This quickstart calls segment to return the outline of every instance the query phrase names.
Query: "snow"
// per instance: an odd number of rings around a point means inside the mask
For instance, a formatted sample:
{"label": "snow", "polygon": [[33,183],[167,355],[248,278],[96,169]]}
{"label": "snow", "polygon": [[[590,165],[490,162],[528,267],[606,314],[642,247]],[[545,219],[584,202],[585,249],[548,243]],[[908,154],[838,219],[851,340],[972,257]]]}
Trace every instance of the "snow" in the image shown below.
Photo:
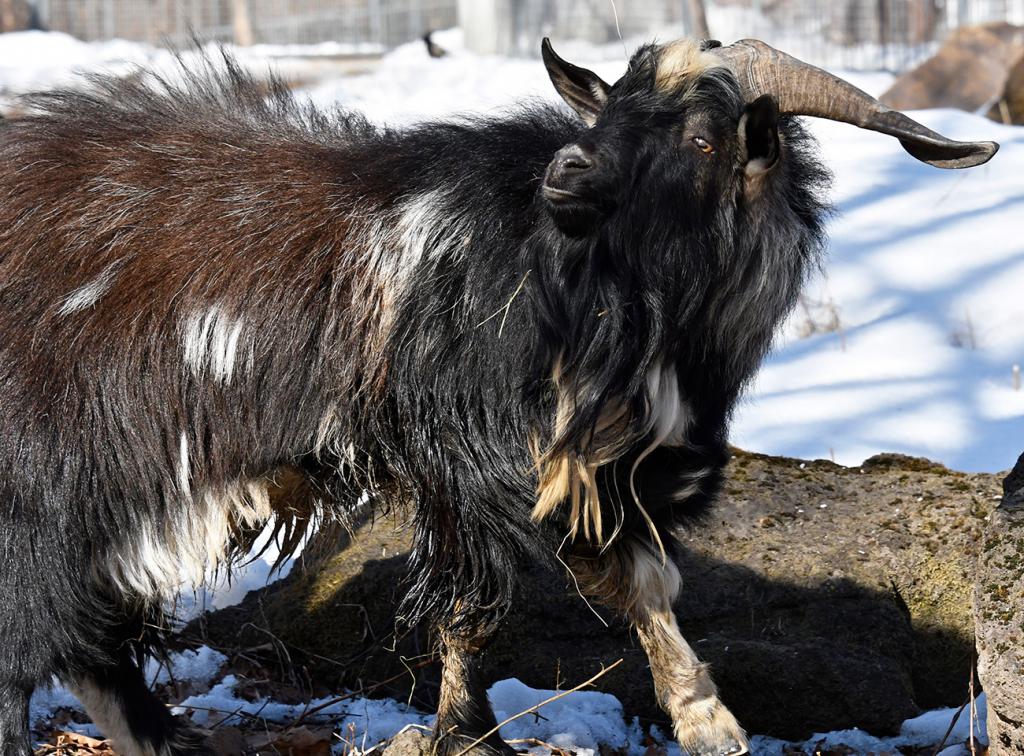
{"label": "snow", "polygon": [[[207,691],[189,696],[173,707],[174,714],[188,714],[197,725],[207,727],[238,725],[255,716],[274,723],[288,723],[304,715],[308,722],[329,722],[363,751],[409,727],[432,728],[434,716],[392,699],[369,699],[345,693],[294,705],[266,699],[248,700],[235,693],[239,678],[231,674],[219,677],[228,657],[205,646],[169,655],[169,669],[152,661],[146,667],[146,678],[152,683],[165,684],[173,680]],[[541,707],[539,716],[531,713],[517,718],[502,727],[499,734],[508,742],[533,740],[576,751],[581,756],[595,756],[603,746],[640,756],[646,751],[645,734],[636,720],[626,721],[622,705],[615,696],[597,691],[575,691]],[[846,745],[864,754],[896,751],[901,746],[934,746],[940,742],[958,710],[941,708],[906,721],[897,737],[877,738],[857,729],[815,735],[799,745],[758,735],[752,739],[753,756],[782,756],[784,747],[796,745],[810,753],[821,740],[827,745]],[[529,709],[561,692],[531,688],[514,678],[495,683],[487,693],[498,723]],[[35,691],[30,704],[30,721],[35,727],[53,718],[60,709],[85,713],[70,691],[55,682],[51,687]],[[965,708],[946,742],[957,749],[946,756],[962,756],[970,731],[970,714]],[[986,706],[984,693],[975,701],[978,718],[974,723],[974,733],[984,743]],[[668,756],[681,756],[678,747],[654,727],[649,734],[667,747]],[[94,725],[68,723],[67,728],[95,737],[103,735]]]}
{"label": "snow", "polygon": [[795,745],[808,754],[845,745],[858,754],[898,753],[900,749],[934,747],[941,744],[952,721],[956,722],[945,741],[947,747],[940,753],[950,756],[965,756],[971,752],[966,745],[972,736],[981,744],[988,744],[985,736],[987,711],[985,694],[980,694],[975,701],[976,717],[972,723],[970,711],[966,708],[961,712],[953,708],[936,709],[904,722],[897,737],[876,737],[858,729],[853,729],[824,733],[817,733],[801,743],[793,744],[772,738],[757,736],[752,739],[752,756],[783,756],[785,747]]}
{"label": "snow", "polygon": [[49,720],[61,709],[65,709],[79,711],[83,710],[75,696],[67,689],[55,681],[50,687],[37,689],[31,698],[29,709],[29,721],[34,725],[44,720]]}
{"label": "snow", "polygon": [[131,67],[148,63],[154,58],[154,50],[145,45],[119,40],[90,43],[83,42],[69,35],[57,32],[28,31],[0,35],[0,94],[20,93],[60,86],[81,84],[81,75],[88,72],[107,71],[114,73],[127,73]]}
{"label": "snow", "polygon": [[215,677],[228,660],[225,655],[207,646],[203,646],[194,650],[187,650],[171,655],[168,664],[163,664],[154,659],[149,660],[145,672],[145,678],[151,684],[166,684],[171,682],[186,683],[207,683]]}
{"label": "snow", "polygon": [[[247,700],[234,692],[240,681],[235,675],[226,675],[213,685],[225,658],[214,650],[204,647],[172,656],[175,678],[201,686],[213,684],[207,692],[191,695],[172,708],[174,714],[187,714],[200,727],[236,726],[255,718],[278,724],[289,723],[301,717],[309,723],[329,722],[362,752],[411,726],[431,730],[435,717],[393,699],[369,699],[348,694],[311,700],[305,704],[286,704],[267,699]],[[539,711],[515,718],[500,729],[501,738],[546,754],[546,747],[533,745],[530,740],[572,750],[583,756],[595,756],[604,747],[639,756],[647,751],[648,734],[666,747],[667,756],[680,756],[680,749],[654,726],[646,735],[636,720],[626,721],[621,703],[615,696],[595,691],[575,691],[541,707]],[[784,749],[797,747],[811,754],[816,748],[845,745],[859,754],[893,753],[903,746],[934,746],[941,742],[957,709],[939,709],[906,721],[897,737],[878,738],[857,729],[815,734],[800,744],[762,736],[752,737],[752,756],[783,756]],[[534,689],[513,678],[493,684],[487,694],[499,723],[558,695],[559,691]],[[53,717],[59,708],[82,712],[81,706],[67,690],[58,686],[37,692],[31,702],[31,721],[35,724]],[[969,710],[963,710],[947,740],[947,756],[964,756],[968,751],[964,746],[972,732]],[[977,718],[972,729],[979,742],[984,743],[986,705],[984,693],[976,701]],[[95,737],[103,736],[94,725],[72,725],[75,730]]]}
{"label": "snow", "polygon": [[307,716],[309,721],[318,722],[331,721],[341,733],[354,733],[356,744],[375,744],[392,736],[408,725],[430,726],[433,717],[419,712],[409,706],[390,699],[371,699],[356,697],[328,704],[335,698],[314,699],[307,704],[290,705],[266,699],[251,701],[237,697],[233,690],[238,681],[234,675],[228,675],[206,693],[188,697],[171,710],[177,714],[191,712],[192,719],[201,726],[208,727],[239,724],[249,715],[280,723],[294,720],[311,710],[323,706],[320,710]]}
{"label": "snow", "polygon": [[959,139],[995,139],[1003,148],[988,166],[968,171],[943,173],[908,159],[896,143],[844,125],[813,121],[826,162],[837,174],[833,196],[840,212],[830,228],[831,250],[825,270],[806,289],[809,300],[836,303],[841,329],[802,339],[797,334],[808,318],[799,310],[785,327],[776,351],[765,364],[738,415],[733,443],[760,451],[808,458],[827,457],[854,466],[867,455],[889,450],[930,457],[962,471],[996,471],[1009,468],[1020,453],[1024,424],[1024,392],[1013,390],[1012,368],[1024,360],[1024,301],[1017,294],[1024,286],[1024,241],[1019,232],[1024,195],[1017,175],[1024,164],[1024,129],[1002,126],[969,114],[940,110],[916,112],[915,117],[930,127]]}
{"label": "snow", "polygon": [[[640,731],[626,729],[622,704],[614,695],[592,691],[577,691],[544,706],[540,711],[541,716],[527,715],[514,720],[501,728],[500,735],[507,741],[531,738],[560,747],[576,751],[582,756],[592,756],[602,744],[617,749],[629,746],[630,735],[638,735]],[[557,691],[535,690],[514,679],[497,682],[487,693],[498,723],[557,695]]]}
{"label": "snow", "polygon": [[[198,686],[207,685],[216,678],[227,659],[223,654],[206,646],[169,654],[168,664],[164,665],[152,659],[148,661],[144,675],[150,685],[170,683],[172,679],[179,683],[191,683]],[[72,692],[55,680],[49,686],[35,690],[30,702],[30,721],[34,726],[43,721],[52,718],[58,710],[63,709],[81,712],[85,711]]]}
{"label": "snow", "polygon": [[[543,707],[538,717],[532,714],[520,717],[501,728],[500,735],[507,740],[532,739],[575,750],[582,756],[594,756],[601,745],[643,751],[639,726],[626,724],[621,703],[612,695],[591,691],[571,693]],[[431,729],[435,717],[390,699],[374,700],[357,697],[335,702],[306,717],[309,722],[331,721],[338,732],[354,734],[354,742],[366,747],[376,744],[411,726]],[[332,702],[335,698],[321,698],[302,705],[287,705],[264,699],[250,701],[238,698],[232,690],[239,681],[230,674],[204,694],[189,697],[174,708],[175,714],[191,711],[193,720],[205,727],[240,724],[248,714],[278,723],[291,721],[308,711]],[[532,689],[514,678],[496,683],[487,693],[497,719],[501,722],[558,694],[554,691]]]}

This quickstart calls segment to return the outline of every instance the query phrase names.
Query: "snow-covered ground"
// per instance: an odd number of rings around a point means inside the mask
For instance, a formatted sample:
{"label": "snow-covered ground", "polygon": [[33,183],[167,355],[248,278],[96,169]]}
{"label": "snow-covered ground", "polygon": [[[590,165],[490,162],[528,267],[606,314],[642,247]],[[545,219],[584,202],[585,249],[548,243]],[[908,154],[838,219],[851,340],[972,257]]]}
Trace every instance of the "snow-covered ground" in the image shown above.
{"label": "snow-covered ground", "polygon": [[[234,688],[240,681],[233,675],[220,675],[227,658],[212,649],[206,647],[172,655],[169,670],[152,662],[146,676],[159,684],[172,679],[206,691],[188,696],[173,709],[176,714],[190,714],[197,724],[206,728],[233,726],[255,716],[277,725],[293,722],[302,716],[306,722],[330,722],[337,733],[343,733],[347,743],[336,741],[335,752],[365,751],[408,727],[432,728],[433,716],[394,700],[336,696],[315,699],[305,704],[290,705],[264,699],[250,700],[239,695]],[[513,719],[499,730],[502,737],[523,747],[524,741],[537,741],[577,752],[581,756],[595,756],[602,746],[630,756],[645,756],[652,741],[664,746],[667,756],[680,756],[680,748],[655,727],[645,731],[636,720],[628,720],[617,697],[592,690],[572,692],[540,707],[541,716],[516,716],[557,696],[557,691],[535,690],[514,679],[498,682],[487,692],[498,722]],[[941,709],[905,721],[898,736],[877,738],[857,729],[817,734],[797,745],[758,735],[752,739],[753,756],[783,756],[784,748],[798,746],[807,754],[844,746],[859,754],[897,753],[899,747],[939,745],[951,723],[956,722],[946,741],[945,756],[965,756],[969,751],[964,745],[972,733],[982,742],[985,729],[985,695],[977,699],[975,720],[969,710]],[[76,699],[61,686],[37,692],[31,703],[32,725],[42,724],[61,710],[84,713]],[[69,724],[64,727],[94,738],[103,735],[93,724]],[[547,753],[547,748],[533,748],[536,753]]]}
{"label": "snow-covered ground", "polygon": [[[915,113],[915,117],[938,131],[961,139],[996,139],[1003,148],[989,166],[962,172],[942,172],[912,160],[891,139],[838,124],[812,121],[825,160],[836,173],[833,197],[839,212],[831,226],[831,252],[819,276],[808,286],[803,306],[793,315],[738,414],[732,440],[759,452],[829,458],[852,465],[882,450],[925,455],[959,469],[996,471],[1008,468],[1024,447],[1024,389],[1014,391],[1011,370],[1024,362],[1024,129],[998,125],[973,115],[944,110]],[[539,61],[476,56],[464,51],[457,30],[434,37],[452,55],[431,60],[420,43],[408,45],[386,55],[372,73],[329,81],[306,92],[315,102],[356,107],[377,121],[399,124],[461,112],[496,112],[524,98],[555,98]],[[98,70],[129,71],[142,64],[170,69],[168,53],[128,42],[85,44],[60,34],[32,33],[0,35],[0,105],[17,92],[81,82],[80,73]],[[532,737],[585,750],[604,743],[641,754],[643,732],[623,719],[621,706],[611,695],[576,693],[545,709],[544,716],[520,719],[501,731],[506,738]],[[322,712],[353,723],[366,745],[392,734],[405,725],[429,725],[429,717],[397,703],[353,699]],[[841,742],[864,753],[894,750],[898,745],[938,743],[954,713],[942,710],[908,722],[898,739],[877,740],[857,731],[816,737],[805,743]],[[214,687],[182,705],[232,711],[252,704],[234,697],[231,677],[217,678],[220,661],[208,651],[202,659],[179,659],[175,679],[201,679]],[[549,696],[549,691],[533,691],[512,680],[497,684],[489,693],[501,719]],[[621,45],[596,49],[575,45],[566,53],[612,80],[625,68]],[[267,581],[267,565],[259,563],[224,590],[199,594],[198,606],[224,606]],[[34,721],[78,704],[60,688],[38,693],[33,700]],[[266,68],[268,58],[319,51],[247,50],[241,58],[253,68]],[[886,75],[847,75],[875,95],[890,82]],[[256,706],[285,720],[303,709],[260,701]],[[782,742],[756,737],[757,753],[781,754]],[[967,739],[968,717],[964,712],[948,742],[960,744]]]}

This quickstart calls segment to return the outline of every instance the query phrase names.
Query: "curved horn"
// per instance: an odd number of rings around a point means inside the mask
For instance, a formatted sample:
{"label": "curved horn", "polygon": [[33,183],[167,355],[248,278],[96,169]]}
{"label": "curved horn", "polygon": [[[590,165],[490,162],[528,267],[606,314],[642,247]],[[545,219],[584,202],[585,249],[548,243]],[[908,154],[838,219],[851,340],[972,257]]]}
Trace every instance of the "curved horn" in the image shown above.
{"label": "curved horn", "polygon": [[764,94],[771,94],[778,100],[780,112],[819,117],[842,122],[896,137],[907,152],[917,159],[940,168],[966,168],[986,163],[1000,148],[996,142],[960,142],[949,139],[929,129],[900,112],[888,108],[862,90],[823,70],[792,57],[758,40],[742,40],[728,46],[709,46],[708,51],[718,57],[733,71],[748,102]]}

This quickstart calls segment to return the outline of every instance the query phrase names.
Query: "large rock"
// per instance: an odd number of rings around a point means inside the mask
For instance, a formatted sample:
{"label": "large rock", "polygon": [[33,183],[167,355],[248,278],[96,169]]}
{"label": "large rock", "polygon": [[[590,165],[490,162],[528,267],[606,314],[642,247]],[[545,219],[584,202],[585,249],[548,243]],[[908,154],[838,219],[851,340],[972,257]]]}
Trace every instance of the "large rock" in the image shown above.
{"label": "large rock", "polygon": [[985,534],[982,552],[979,561],[975,597],[975,610],[979,676],[987,693],[989,710],[988,725],[992,756],[1024,753],[1024,454],[1014,469],[1004,482],[1004,498],[992,515]]}
{"label": "large rock", "polygon": [[957,30],[945,41],[936,54],[915,68],[901,75],[892,86],[880,99],[885,105],[900,110],[951,107],[973,112],[988,105],[1003,95],[1010,70],[1024,52],[1024,28],[1000,22],[978,26],[963,27]]}
{"label": "large rock", "polygon": [[34,28],[35,24],[32,7],[27,0],[0,0],[0,33],[22,31]]}
{"label": "large rock", "polygon": [[1008,74],[1003,93],[991,107],[987,115],[990,119],[1010,125],[1024,125],[1024,54],[1023,52]]}
{"label": "large rock", "polygon": [[[996,476],[961,474],[926,461],[896,456],[876,456],[857,468],[736,453],[723,500],[708,522],[684,536],[684,589],[678,608],[685,635],[712,668],[725,700],[750,731],[797,739],[818,731],[857,726],[878,734],[893,733],[902,720],[924,708],[962,703],[966,696],[973,641],[971,575],[986,518],[992,513],[1000,489]],[[409,531],[384,520],[359,529],[349,544],[320,569],[297,575],[248,596],[243,604],[210,615],[192,629],[220,647],[263,647],[274,638],[283,671],[306,680],[314,690],[374,686],[374,694],[408,698],[426,710],[435,704],[438,666],[425,661],[433,646],[422,628],[397,642],[393,636],[395,607],[400,593]],[[597,608],[611,627],[606,628],[563,575],[537,566],[524,570],[520,601],[486,656],[486,671],[495,679],[514,676],[537,688],[568,687],[621,657],[626,661],[597,684],[622,699],[627,714],[666,724],[654,700],[645,658],[630,630]]]}

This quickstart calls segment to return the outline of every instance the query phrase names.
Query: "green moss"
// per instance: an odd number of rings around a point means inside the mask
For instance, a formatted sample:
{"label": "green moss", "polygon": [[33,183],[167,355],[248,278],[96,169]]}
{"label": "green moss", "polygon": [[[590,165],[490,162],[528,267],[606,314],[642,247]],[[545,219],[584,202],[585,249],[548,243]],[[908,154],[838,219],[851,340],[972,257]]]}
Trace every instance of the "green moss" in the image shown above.
{"label": "green moss", "polygon": [[952,561],[935,559],[930,561],[925,569],[915,576],[914,584],[900,592],[909,611],[915,639],[914,685],[919,704],[928,707],[960,697],[965,691],[966,675],[955,671],[968,669],[974,646],[974,628],[972,608],[973,584],[962,566]]}
{"label": "green moss", "polygon": [[951,470],[940,464],[924,458],[913,457],[897,454],[887,453],[873,456],[863,462],[862,469],[874,471],[887,470],[900,470],[912,472],[926,473],[946,477],[954,474]]}
{"label": "green moss", "polygon": [[991,512],[991,508],[988,503],[980,500],[975,496],[971,498],[970,514],[974,517],[983,520],[989,516]]}

